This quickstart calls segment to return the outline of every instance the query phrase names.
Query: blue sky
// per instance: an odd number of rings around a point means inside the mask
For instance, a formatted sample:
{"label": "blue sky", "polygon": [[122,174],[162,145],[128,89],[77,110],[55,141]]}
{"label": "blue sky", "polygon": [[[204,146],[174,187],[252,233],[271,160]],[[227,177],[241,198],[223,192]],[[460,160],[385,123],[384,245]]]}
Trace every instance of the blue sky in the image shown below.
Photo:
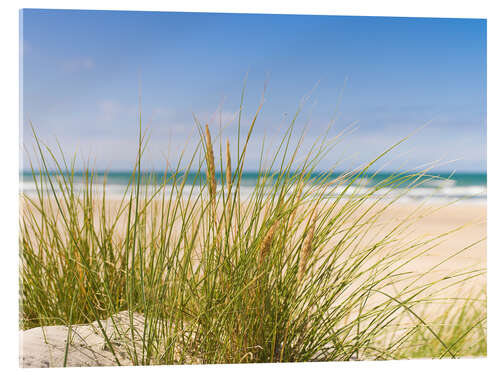
{"label": "blue sky", "polygon": [[[298,120],[299,128],[309,123],[304,149],[324,130],[333,116],[337,115],[333,135],[354,122],[357,126],[319,167],[327,170],[340,158],[348,157],[348,163],[366,162],[392,144],[424,124],[429,124],[393,153],[384,169],[411,168],[437,160],[456,161],[442,166],[438,170],[486,171],[486,20],[452,19],[227,14],[194,13],[25,10],[21,12],[23,76],[23,143],[32,145],[28,122],[30,118],[43,140],[50,144],[57,138],[66,152],[92,158],[97,169],[128,169],[134,161],[138,130],[138,96],[141,83],[143,121],[148,127],[151,137],[146,159],[150,168],[163,168],[166,157],[173,163],[186,143],[191,150],[195,138],[193,113],[217,132],[219,120],[226,126],[223,136],[235,144],[236,118],[244,77],[249,73],[242,120],[245,128],[258,106],[263,88],[267,82],[264,106],[257,123],[247,165],[251,169],[257,167],[260,142],[265,134],[270,145],[278,139],[301,101],[316,85]],[[340,92],[343,96],[336,112]]]}

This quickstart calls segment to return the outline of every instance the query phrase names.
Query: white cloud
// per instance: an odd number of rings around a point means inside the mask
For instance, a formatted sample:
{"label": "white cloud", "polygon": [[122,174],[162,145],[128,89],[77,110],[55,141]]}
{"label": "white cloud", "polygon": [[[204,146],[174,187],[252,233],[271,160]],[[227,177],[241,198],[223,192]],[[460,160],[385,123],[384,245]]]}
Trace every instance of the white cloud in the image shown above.
{"label": "white cloud", "polygon": [[122,107],[122,106],[118,101],[111,99],[104,99],[98,103],[99,116],[102,120],[107,121],[112,121],[120,111]]}
{"label": "white cloud", "polygon": [[75,73],[81,71],[90,70],[94,68],[95,66],[94,60],[88,57],[85,57],[81,58],[77,58],[63,61],[62,64],[62,69],[66,72],[71,73]]}
{"label": "white cloud", "polygon": [[238,117],[239,111],[219,110],[215,112],[203,112],[199,114],[195,114],[198,119],[203,123],[207,123],[217,125],[221,124],[223,128],[234,124]]}
{"label": "white cloud", "polygon": [[163,120],[171,118],[174,114],[174,111],[170,109],[163,107],[157,107],[153,109],[152,114],[155,119],[159,119]]}
{"label": "white cloud", "polygon": [[102,99],[97,103],[98,113],[97,117],[98,121],[106,123],[110,125],[117,125],[116,123],[112,123],[117,120],[134,119],[137,114],[137,108],[133,106],[126,105],[119,101],[115,99]]}
{"label": "white cloud", "polygon": [[81,62],[83,68],[88,69],[92,69],[94,66],[94,61],[92,59],[88,58],[84,58]]}

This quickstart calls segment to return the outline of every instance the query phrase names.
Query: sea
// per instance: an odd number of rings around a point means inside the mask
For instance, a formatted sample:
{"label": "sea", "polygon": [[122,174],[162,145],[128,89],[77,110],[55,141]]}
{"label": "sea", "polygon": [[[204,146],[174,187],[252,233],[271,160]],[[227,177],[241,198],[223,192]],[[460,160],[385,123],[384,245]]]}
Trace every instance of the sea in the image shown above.
{"label": "sea", "polygon": [[[471,203],[486,203],[487,195],[487,173],[435,173],[423,176],[418,179],[405,180],[403,175],[392,172],[367,172],[353,179],[341,179],[343,173],[339,172],[326,175],[322,172],[310,173],[308,180],[310,185],[314,185],[320,182],[332,182],[323,194],[327,197],[336,198],[342,195],[346,197],[371,193],[371,199],[392,199],[396,196],[400,197],[399,201],[419,202],[423,200],[431,202],[455,202],[464,204]],[[110,171],[108,172],[94,172],[93,178],[94,186],[94,193],[99,194],[105,188],[106,197],[119,198],[126,192],[131,180],[132,172],[126,171]],[[259,179],[259,174],[255,172],[245,172],[241,174],[240,193],[242,199],[250,197]],[[20,192],[29,195],[34,195],[37,191],[36,181],[40,179],[38,173],[26,172],[20,172]],[[205,176],[194,173],[187,173],[183,194],[196,194],[204,183]],[[149,183],[155,185],[164,180],[166,189],[171,189],[173,174],[161,172],[145,172]],[[85,188],[85,181],[89,176],[81,172],[75,172],[73,176],[73,189],[75,193],[83,192]],[[388,178],[399,178],[398,183],[393,183],[390,188],[386,183]],[[271,191],[271,186],[274,177],[268,179],[265,188]],[[57,183],[51,193],[61,194]],[[216,173],[216,177],[219,182],[219,189],[221,178],[220,173]],[[177,177],[178,183],[184,177],[183,173]],[[48,190],[53,189],[46,183],[43,189]]]}

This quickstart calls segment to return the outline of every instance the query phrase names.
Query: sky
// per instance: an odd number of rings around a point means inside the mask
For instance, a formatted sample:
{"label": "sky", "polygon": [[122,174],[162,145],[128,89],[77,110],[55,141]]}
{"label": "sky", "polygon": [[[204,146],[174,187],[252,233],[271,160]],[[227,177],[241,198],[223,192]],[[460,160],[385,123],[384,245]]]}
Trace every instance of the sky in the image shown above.
{"label": "sky", "polygon": [[377,166],[383,169],[416,168],[435,163],[438,171],[486,172],[486,21],[477,19],[409,18],[151,12],[21,10],[22,110],[21,143],[29,151],[33,146],[30,121],[40,138],[52,148],[58,141],[66,155],[78,154],[77,167],[89,161],[95,169],[128,170],[133,167],[137,148],[140,108],[142,123],[150,135],[145,160],[150,169],[163,169],[166,163],[175,164],[183,149],[192,152],[198,139],[194,118],[210,126],[217,142],[221,123],[223,141],[228,138],[235,153],[237,121],[242,90],[245,86],[242,114],[242,130],[247,129],[264,96],[263,106],[256,123],[247,159],[247,169],[257,169],[263,138],[271,153],[299,107],[296,141],[304,125],[307,129],[302,149],[304,155],[334,119],[331,136],[350,130],[317,168],[327,170],[341,160],[345,168],[367,162],[404,137],[413,135]]}

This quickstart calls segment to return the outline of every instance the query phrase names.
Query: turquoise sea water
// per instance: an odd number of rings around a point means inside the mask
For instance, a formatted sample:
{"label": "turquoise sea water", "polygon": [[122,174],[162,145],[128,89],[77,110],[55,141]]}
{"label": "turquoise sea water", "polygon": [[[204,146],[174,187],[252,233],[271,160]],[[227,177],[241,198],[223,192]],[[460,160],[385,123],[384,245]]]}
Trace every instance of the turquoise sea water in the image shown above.
{"label": "turquoise sea water", "polygon": [[[431,177],[427,176],[423,177],[410,189],[407,182],[403,183],[395,190],[391,191],[384,186],[375,193],[374,197],[386,196],[391,197],[396,194],[405,192],[404,200],[419,201],[423,199],[444,201],[459,200],[465,202],[485,202],[487,197],[487,177],[485,173],[433,173]],[[114,171],[106,173],[100,172],[93,176],[97,191],[102,190],[103,182],[106,182],[106,195],[111,196],[119,196],[124,193],[131,177],[131,172]],[[347,194],[360,194],[381,185],[385,179],[389,178],[393,173],[383,172],[385,173],[366,173],[355,180],[347,189]],[[260,176],[255,172],[244,172],[241,178],[241,190],[242,196],[249,195],[257,183]],[[20,177],[20,191],[27,194],[36,194],[35,178],[38,179],[37,175],[33,176],[32,172],[21,172]],[[203,183],[205,176],[188,173],[186,181],[186,187],[194,186],[196,190]],[[332,188],[327,192],[332,198],[338,196],[351,182],[347,180],[339,183],[332,184]],[[85,175],[80,172],[73,175],[74,190],[80,192],[83,188]],[[160,183],[165,176],[163,172],[150,172],[145,174]],[[320,171],[309,176],[311,184],[325,176]],[[338,178],[342,173],[333,173],[326,179],[333,180]],[[167,175],[167,179],[172,177],[171,173]],[[220,182],[220,174],[216,175]],[[185,189],[186,193],[191,189]]]}

